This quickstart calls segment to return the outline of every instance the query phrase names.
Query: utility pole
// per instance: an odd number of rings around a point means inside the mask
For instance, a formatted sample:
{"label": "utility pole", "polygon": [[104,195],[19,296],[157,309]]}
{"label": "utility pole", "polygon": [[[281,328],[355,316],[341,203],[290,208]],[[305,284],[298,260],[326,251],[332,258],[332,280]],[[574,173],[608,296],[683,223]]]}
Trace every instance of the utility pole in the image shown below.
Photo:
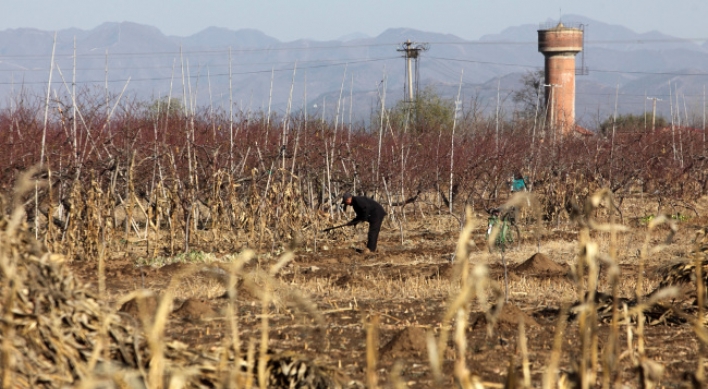
{"label": "utility pole", "polygon": [[[405,69],[406,79],[405,98],[407,102],[412,102],[416,96],[414,94],[414,84],[417,96],[418,74],[418,59],[420,52],[429,50],[429,43],[418,43],[408,40],[405,42],[396,50],[404,53],[404,57],[406,60]],[[415,72],[415,85],[413,81],[414,77],[414,70]],[[415,60],[415,69],[413,66],[413,60]]]}
{"label": "utility pole", "polygon": [[496,111],[496,134],[495,138],[496,148],[496,155],[499,156],[499,125],[500,103],[500,82],[501,78],[498,78],[497,98]]}
{"label": "utility pole", "polygon": [[553,89],[557,87],[563,87],[559,84],[543,84],[544,87],[548,87],[550,90],[547,101],[547,107],[550,107],[550,112],[548,116],[548,121],[551,128],[555,131],[556,127],[555,118],[555,109]]}
{"label": "utility pole", "polygon": [[610,188],[612,185],[612,175],[613,171],[612,169],[613,163],[614,147],[614,143],[616,126],[618,106],[618,102],[619,88],[620,85],[618,80],[616,91],[615,107],[612,121],[612,126],[611,147],[610,151],[609,172],[609,178]]}
{"label": "utility pole", "polygon": [[655,131],[655,127],[656,109],[656,105],[657,101],[661,101],[663,100],[656,97],[647,97],[647,100],[651,100],[653,101],[652,106],[652,132]]}

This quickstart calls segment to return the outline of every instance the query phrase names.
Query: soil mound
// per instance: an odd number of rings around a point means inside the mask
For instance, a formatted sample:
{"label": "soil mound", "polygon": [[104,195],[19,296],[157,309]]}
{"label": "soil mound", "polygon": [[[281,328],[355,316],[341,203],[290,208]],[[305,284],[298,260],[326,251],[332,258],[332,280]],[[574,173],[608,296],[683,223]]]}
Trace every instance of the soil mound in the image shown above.
{"label": "soil mound", "polygon": [[567,272],[564,266],[556,263],[542,253],[536,253],[524,262],[514,267],[513,270],[518,273],[523,273],[527,275],[562,275]]}
{"label": "soil mound", "polygon": [[[527,328],[533,326],[539,327],[540,326],[531,315],[527,314],[519,308],[512,304],[506,303],[502,308],[496,319],[496,325],[513,328],[517,328],[520,322],[524,322]],[[487,319],[485,313],[476,313],[470,321],[473,328],[487,325]]]}
{"label": "soil mound", "polygon": [[126,313],[134,318],[139,319],[141,314],[141,305],[143,312],[149,314],[153,313],[157,311],[158,303],[158,297],[153,294],[133,298],[122,305],[119,311]]}
{"label": "soil mound", "polygon": [[395,334],[394,336],[389,342],[380,349],[379,353],[382,358],[390,358],[394,359],[399,358],[410,358],[412,357],[419,358],[426,355],[427,351],[426,336],[425,331],[419,327],[408,327]]}
{"label": "soil mound", "polygon": [[216,312],[205,301],[196,299],[186,299],[180,308],[176,309],[173,313],[183,320],[193,322],[199,322],[204,319],[216,316]]}
{"label": "soil mound", "polygon": [[527,327],[534,326],[539,326],[539,324],[534,320],[532,316],[528,315],[519,308],[512,304],[505,304],[497,320],[497,323],[502,324],[512,325],[515,327],[517,327],[519,323],[523,321]]}

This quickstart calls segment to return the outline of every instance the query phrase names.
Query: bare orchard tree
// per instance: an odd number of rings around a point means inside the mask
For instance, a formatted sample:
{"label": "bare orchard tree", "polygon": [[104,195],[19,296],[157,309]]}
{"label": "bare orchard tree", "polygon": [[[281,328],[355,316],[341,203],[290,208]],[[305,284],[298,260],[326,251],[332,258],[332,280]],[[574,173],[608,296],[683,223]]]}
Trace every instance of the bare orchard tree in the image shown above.
{"label": "bare orchard tree", "polygon": [[544,112],[545,101],[542,97],[543,89],[542,85],[544,81],[544,71],[542,70],[529,71],[521,77],[521,88],[515,91],[512,96],[512,101],[518,105],[520,115],[524,118],[532,120],[534,115],[538,115]]}

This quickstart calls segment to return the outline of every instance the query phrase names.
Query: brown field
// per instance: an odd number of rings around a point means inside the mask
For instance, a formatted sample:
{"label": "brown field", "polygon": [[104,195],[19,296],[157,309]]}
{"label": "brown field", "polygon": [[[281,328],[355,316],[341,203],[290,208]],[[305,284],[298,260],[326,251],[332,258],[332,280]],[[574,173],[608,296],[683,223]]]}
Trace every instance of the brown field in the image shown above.
{"label": "brown field", "polygon": [[[387,387],[431,388],[452,386],[459,379],[461,351],[468,371],[485,387],[510,387],[509,377],[523,386],[525,360],[532,388],[541,386],[554,353],[554,337],[558,337],[560,309],[582,298],[591,279],[573,277],[573,271],[582,257],[581,226],[567,221],[550,226],[521,223],[522,242],[503,254],[508,266],[508,301],[499,312],[490,314],[504,288],[504,269],[498,249],[490,253],[485,242],[486,213],[476,213],[467,247],[472,282],[482,282],[476,272],[486,269],[490,283],[481,288],[488,294],[483,303],[473,293],[460,307],[463,316],[445,314],[464,288],[459,257],[452,262],[460,232],[458,221],[446,215],[408,215],[403,230],[389,219],[384,225],[377,255],[358,253],[356,249],[365,245],[366,225],[324,235],[317,242],[307,241],[295,247],[293,257],[269,280],[267,273],[281,258],[277,253],[261,250],[244,266],[235,299],[241,346],[260,348],[263,315],[267,315],[268,347],[274,353],[294,352],[322,366],[338,368],[351,379]],[[150,265],[137,266],[146,250],[144,242],[137,240],[111,250],[105,257],[106,295],[111,305],[135,290],[148,289],[159,295],[171,290],[174,300],[165,333],[168,339],[176,339],[194,347],[231,343],[227,272],[237,256],[237,247],[225,247],[212,253],[201,251],[197,242],[191,254],[162,259]],[[593,346],[584,343],[578,318],[568,322],[561,334],[558,373],[566,380],[579,372],[580,363],[588,367],[584,377],[595,377],[593,382],[638,387],[641,381],[638,365],[652,361],[665,370],[658,382],[662,387],[678,387],[699,365],[699,340],[690,324],[668,325],[664,323],[639,327],[634,320],[628,325],[600,321],[593,327],[590,323],[598,318],[591,315],[586,320],[596,346],[594,355],[582,355]],[[589,232],[589,237],[608,261],[615,261],[619,268],[618,295],[629,299],[635,296],[640,261],[646,261],[645,279],[640,288],[646,294],[656,288],[662,276],[661,267],[687,258],[695,244],[696,232],[706,225],[706,214],[676,223],[677,233],[661,251],[641,255],[646,240],[652,248],[663,242],[671,229],[664,224],[652,230],[639,219],[649,213],[649,204],[630,200],[624,204],[624,222],[635,226],[624,232]],[[426,337],[440,338],[448,329],[450,337],[439,352],[442,367],[441,382],[436,382],[431,366]],[[97,290],[99,270],[97,261],[72,261],[69,266],[81,280]],[[613,294],[607,263],[600,270],[597,291]],[[138,320],[138,309],[133,303],[122,308]],[[522,350],[519,324],[523,322],[527,341]],[[464,350],[455,332],[462,321]],[[611,365],[607,354],[609,342],[616,345]],[[270,303],[263,307],[265,289],[271,291]],[[208,246],[208,232],[195,238]],[[367,337],[373,323],[377,323],[375,338]],[[618,329],[618,341],[612,342],[613,328]],[[367,370],[367,363],[375,363],[375,369]]]}
{"label": "brown field", "polygon": [[[344,388],[480,388],[701,387],[708,344],[705,315],[708,167],[704,134],[683,129],[559,137],[553,129],[520,114],[505,120],[480,116],[473,106],[455,128],[451,109],[446,121],[404,120],[383,110],[373,126],[342,126],[299,114],[285,117],[180,108],[168,102],[115,101],[107,112],[103,94],[88,90],[75,101],[53,101],[51,115],[40,117],[50,100],[21,94],[12,109],[0,110],[0,128],[6,129],[0,162],[0,388]],[[352,219],[337,206],[343,192],[374,196],[387,210],[377,255],[362,254],[367,226],[317,232]],[[506,250],[487,247],[485,210],[505,204],[521,206],[521,240]],[[509,198],[509,179],[521,173],[532,192]]]}

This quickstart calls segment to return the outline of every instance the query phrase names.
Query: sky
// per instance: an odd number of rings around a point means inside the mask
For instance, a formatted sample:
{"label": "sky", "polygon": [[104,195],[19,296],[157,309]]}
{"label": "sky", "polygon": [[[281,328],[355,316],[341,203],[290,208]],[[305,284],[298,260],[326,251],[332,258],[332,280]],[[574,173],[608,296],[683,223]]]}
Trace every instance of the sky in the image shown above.
{"label": "sky", "polygon": [[708,39],[708,31],[705,27],[705,17],[708,13],[708,0],[565,0],[311,0],[63,0],[8,0],[5,5],[12,4],[0,13],[0,29],[28,27],[51,31],[74,27],[89,30],[105,22],[133,22],[156,27],[166,35],[189,36],[211,26],[227,28],[233,30],[248,28],[256,29],[282,41],[291,41],[299,39],[330,40],[355,33],[377,36],[387,29],[404,27],[431,32],[452,34],[471,41],[484,35],[499,33],[507,27],[558,19],[561,13],[581,15],[605,23],[622,25],[639,33],[655,30],[680,38],[704,40]]}

